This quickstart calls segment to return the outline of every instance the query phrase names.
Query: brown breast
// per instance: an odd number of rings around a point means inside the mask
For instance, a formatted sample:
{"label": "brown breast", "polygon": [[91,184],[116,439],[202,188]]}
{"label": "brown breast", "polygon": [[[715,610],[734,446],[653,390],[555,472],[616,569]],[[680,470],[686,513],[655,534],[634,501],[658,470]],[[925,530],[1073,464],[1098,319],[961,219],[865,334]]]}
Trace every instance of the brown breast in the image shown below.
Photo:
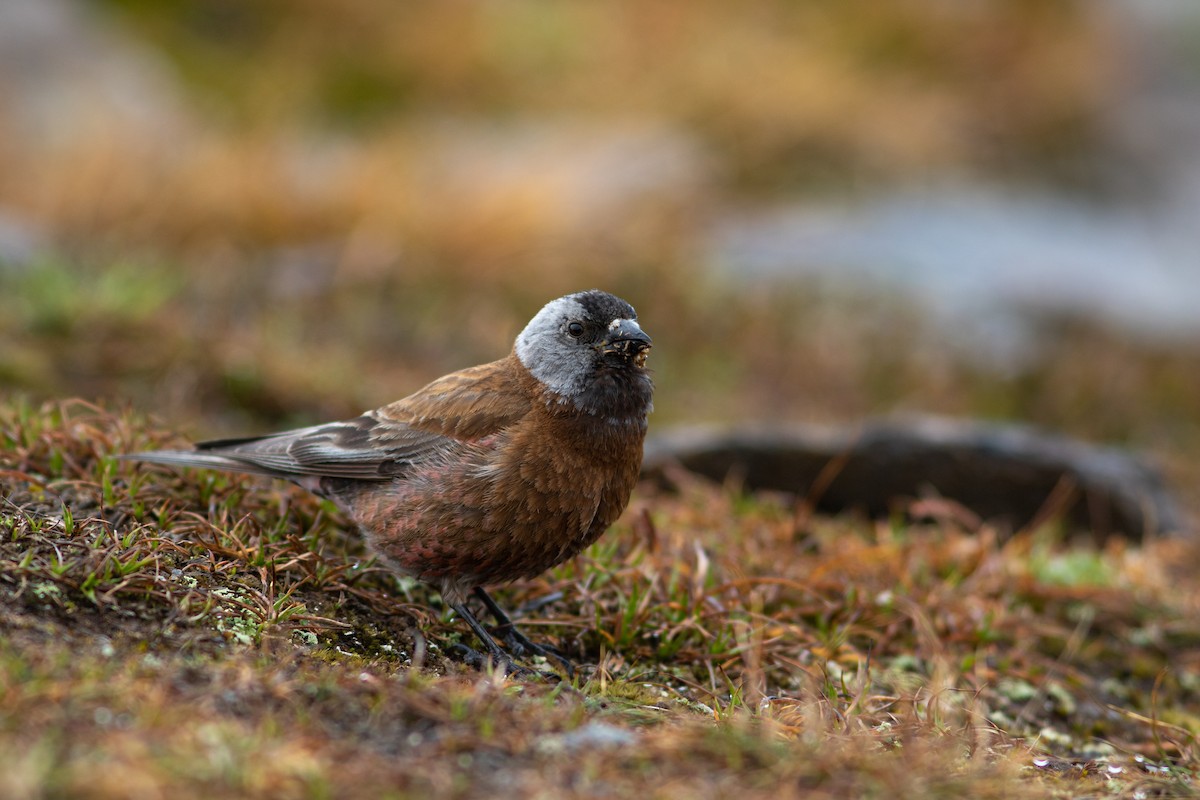
{"label": "brown breast", "polygon": [[[454,442],[442,456],[404,479],[366,487],[351,507],[369,542],[389,561],[419,578],[477,584],[495,583],[535,575],[571,557],[598,538],[624,510],[639,473],[645,429],[645,418],[619,422],[589,415],[546,395],[540,385],[528,383],[521,371],[507,375],[502,381],[526,396],[526,413],[511,425],[468,442]],[[476,395],[475,401],[496,408],[496,404]],[[510,400],[500,403],[508,412],[517,405]],[[455,425],[471,428],[471,424],[461,419]],[[501,383],[493,375],[488,382]]]}

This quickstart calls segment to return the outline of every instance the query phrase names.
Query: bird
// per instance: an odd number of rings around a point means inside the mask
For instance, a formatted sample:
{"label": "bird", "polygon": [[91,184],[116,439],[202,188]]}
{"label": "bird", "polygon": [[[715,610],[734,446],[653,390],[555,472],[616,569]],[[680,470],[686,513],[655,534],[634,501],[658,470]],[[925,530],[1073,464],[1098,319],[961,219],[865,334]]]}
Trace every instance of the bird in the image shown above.
{"label": "bird", "polygon": [[[536,644],[523,635],[484,587],[537,575],[569,559],[597,540],[625,510],[639,476],[654,387],[646,362],[652,343],[629,302],[594,288],[548,301],[519,334],[508,356],[439,377],[411,395],[354,418],[260,436],[199,442],[190,450],[159,450],[128,454],[126,459],[182,467],[195,467],[283,478],[335,503],[357,525],[368,548],[386,568],[432,585],[483,645],[487,656],[463,646],[467,662],[520,673],[513,659],[536,655],[555,660],[571,673],[571,662],[554,648]],[[493,619],[506,651],[466,604],[469,597],[476,597]]]}

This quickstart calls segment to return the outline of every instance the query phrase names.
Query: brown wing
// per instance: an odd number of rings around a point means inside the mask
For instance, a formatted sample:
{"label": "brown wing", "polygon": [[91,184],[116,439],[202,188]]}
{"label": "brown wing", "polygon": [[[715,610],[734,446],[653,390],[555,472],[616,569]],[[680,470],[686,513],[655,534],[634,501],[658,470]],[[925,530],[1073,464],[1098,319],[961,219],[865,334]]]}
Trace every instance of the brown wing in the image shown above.
{"label": "brown wing", "polygon": [[508,427],[524,417],[530,411],[534,389],[534,379],[513,354],[504,359],[452,373],[436,380],[410,396],[377,410],[376,415],[382,420],[393,420],[409,427],[439,433],[456,439],[475,440]]}
{"label": "brown wing", "polygon": [[444,376],[408,397],[354,419],[258,437],[200,442],[194,451],[159,451],[129,456],[142,461],[213,468],[291,478],[310,476],[381,480],[404,474],[410,467],[506,428],[521,419],[530,410],[530,387],[522,381],[529,374],[511,357]]}

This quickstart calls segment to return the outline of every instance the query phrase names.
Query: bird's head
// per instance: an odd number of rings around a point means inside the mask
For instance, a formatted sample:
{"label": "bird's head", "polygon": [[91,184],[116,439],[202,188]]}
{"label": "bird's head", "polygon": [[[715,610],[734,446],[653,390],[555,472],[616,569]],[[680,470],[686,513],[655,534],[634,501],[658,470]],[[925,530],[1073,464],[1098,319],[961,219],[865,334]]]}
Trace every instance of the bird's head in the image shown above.
{"label": "bird's head", "polygon": [[645,366],[652,339],[638,325],[636,312],[628,303],[606,292],[591,290],[565,296],[552,301],[538,312],[516,339],[515,354],[531,374],[557,395],[589,411],[612,413],[608,406],[617,402],[615,395],[626,390],[645,395],[645,404],[648,410],[650,385]]}

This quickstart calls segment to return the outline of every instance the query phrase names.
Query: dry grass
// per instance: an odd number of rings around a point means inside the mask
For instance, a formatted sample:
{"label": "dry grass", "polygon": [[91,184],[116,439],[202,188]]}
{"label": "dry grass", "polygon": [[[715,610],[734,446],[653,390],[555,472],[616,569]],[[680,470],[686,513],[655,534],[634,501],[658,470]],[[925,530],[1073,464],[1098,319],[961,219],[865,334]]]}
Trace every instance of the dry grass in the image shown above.
{"label": "dry grass", "polygon": [[722,794],[837,796],[1196,796],[1200,677],[1200,553],[1190,540],[1093,550],[1058,543],[1050,531],[1027,531],[1006,539],[985,527],[967,530],[953,507],[934,509],[924,525],[814,518],[774,497],[748,497],[685,479],[673,494],[640,493],[621,524],[583,557],[502,593],[508,605],[525,608],[527,632],[560,645],[584,666],[575,684],[519,683],[469,672],[441,655],[464,633],[426,589],[398,581],[369,562],[331,509],[290,486],[196,471],[181,474],[115,462],[111,455],[170,441],[137,418],[70,403],[1,409],[0,618],[0,744],[9,755],[1,792],[13,796],[252,796],[522,795],[709,796]]}

